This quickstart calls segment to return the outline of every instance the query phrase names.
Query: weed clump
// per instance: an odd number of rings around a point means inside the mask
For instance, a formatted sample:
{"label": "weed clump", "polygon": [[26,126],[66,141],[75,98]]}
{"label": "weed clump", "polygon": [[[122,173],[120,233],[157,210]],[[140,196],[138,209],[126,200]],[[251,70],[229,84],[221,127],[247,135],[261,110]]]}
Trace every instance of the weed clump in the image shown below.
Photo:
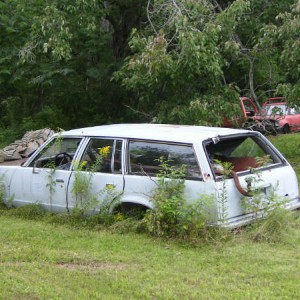
{"label": "weed clump", "polygon": [[154,208],[152,210],[148,210],[143,220],[143,224],[146,232],[152,236],[168,238],[178,238],[188,240],[197,239],[204,235],[205,236],[208,231],[208,225],[211,220],[212,197],[204,196],[191,204],[187,202],[187,200],[184,195],[186,168],[183,164],[182,168],[177,168],[170,165],[170,161],[160,158],[160,171],[157,177],[157,186],[152,196],[152,200],[154,204]]}
{"label": "weed clump", "polygon": [[15,208],[9,209],[7,212],[8,215],[14,216],[25,219],[30,219],[35,220],[42,219],[47,213],[43,207],[41,205],[37,204],[29,204]]}
{"label": "weed clump", "polygon": [[251,240],[258,242],[278,243],[284,240],[284,239],[289,233],[293,223],[294,217],[291,212],[279,207],[269,213],[267,217],[256,221],[250,226],[250,230],[249,232]]}

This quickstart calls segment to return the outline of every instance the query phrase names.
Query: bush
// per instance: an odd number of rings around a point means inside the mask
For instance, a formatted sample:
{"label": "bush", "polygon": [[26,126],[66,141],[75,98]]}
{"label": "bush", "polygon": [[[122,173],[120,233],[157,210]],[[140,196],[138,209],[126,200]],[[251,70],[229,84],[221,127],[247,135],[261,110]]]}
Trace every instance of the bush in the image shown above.
{"label": "bush", "polygon": [[185,168],[184,166],[180,169],[170,166],[170,161],[167,161],[162,158],[160,160],[160,166],[161,170],[157,177],[157,187],[154,192],[152,198],[154,205],[153,210],[147,210],[143,223],[145,229],[148,234],[158,237],[189,239],[196,239],[204,235],[207,230],[207,226],[211,218],[211,211],[212,197],[204,196],[190,204],[189,205],[184,195],[185,183],[184,179],[185,175]]}

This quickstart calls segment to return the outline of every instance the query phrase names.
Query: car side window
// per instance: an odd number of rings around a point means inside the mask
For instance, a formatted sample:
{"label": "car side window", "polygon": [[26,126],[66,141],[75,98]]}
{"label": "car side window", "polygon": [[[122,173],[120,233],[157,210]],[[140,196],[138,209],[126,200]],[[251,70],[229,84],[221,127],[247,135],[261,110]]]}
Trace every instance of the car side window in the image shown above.
{"label": "car side window", "polygon": [[122,166],[121,162],[122,158],[122,140],[106,139],[92,138],[89,142],[84,152],[80,162],[80,168],[82,171],[86,171],[106,173],[122,173]]}
{"label": "car side window", "polygon": [[243,102],[243,104],[245,108],[247,116],[254,116],[255,112],[255,108],[253,103],[251,103],[253,102],[247,99],[246,98]]}
{"label": "car side window", "polygon": [[29,167],[42,168],[53,168],[58,169],[69,170],[77,149],[82,139],[80,138],[67,138],[57,137],[50,142],[46,147],[42,149],[32,162],[30,163]]}
{"label": "car side window", "polygon": [[288,114],[291,115],[296,115],[300,113],[300,109],[296,107],[293,107],[288,109]]}
{"label": "car side window", "polygon": [[143,175],[154,176],[161,170],[160,165],[160,159],[163,158],[169,161],[170,166],[174,166],[179,168],[184,165],[186,166],[187,175],[186,178],[189,179],[201,179],[201,174],[195,154],[192,145],[157,142],[139,141],[129,141],[129,174],[134,174]]}

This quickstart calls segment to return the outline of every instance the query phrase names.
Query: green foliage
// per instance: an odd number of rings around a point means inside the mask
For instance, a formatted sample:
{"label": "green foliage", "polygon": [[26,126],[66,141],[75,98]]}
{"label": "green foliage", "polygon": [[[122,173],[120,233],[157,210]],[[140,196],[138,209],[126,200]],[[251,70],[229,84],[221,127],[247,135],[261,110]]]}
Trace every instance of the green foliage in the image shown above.
{"label": "green foliage", "polygon": [[225,225],[228,218],[228,194],[226,186],[226,179],[228,179],[231,174],[233,167],[232,163],[228,162],[222,162],[219,160],[214,160],[214,163],[217,164],[216,167],[221,170],[218,171],[223,174],[222,185],[219,191],[218,196],[218,219],[221,224]]}
{"label": "green foliage", "polygon": [[[149,24],[144,29],[134,30],[129,43],[133,52],[132,56],[128,57],[120,71],[116,72],[115,76],[128,90],[138,93],[138,102],[134,104],[138,112],[147,115],[147,121],[192,124],[211,124],[218,125],[222,124],[224,115],[228,117],[236,115],[238,110],[238,94],[249,94],[256,100],[259,93],[263,102],[266,90],[274,92],[277,86],[279,93],[295,99],[298,93],[297,86],[283,84],[280,89],[278,84],[288,79],[286,75],[299,78],[293,67],[298,58],[297,54],[298,12],[296,7],[291,13],[291,7],[296,1],[273,1],[271,6],[268,1],[259,0],[253,1],[237,0],[239,1],[213,1],[214,7],[211,1],[183,1],[179,3],[172,1],[149,1],[147,8]],[[287,40],[284,52],[278,51],[276,36]],[[287,25],[276,27],[283,16]],[[286,60],[283,55],[288,55],[291,46],[294,54]],[[290,60],[292,68],[285,71],[283,67]],[[293,30],[287,34],[283,33],[292,26]],[[279,58],[283,64],[278,64]]]}
{"label": "green foliage", "polygon": [[286,210],[279,207],[277,207],[270,211],[267,217],[256,221],[252,226],[251,224],[249,232],[250,238],[257,242],[261,242],[278,243],[283,241],[288,235],[290,233],[292,224],[295,217],[291,212]]}
{"label": "green foliage", "polygon": [[24,2],[3,0],[1,4],[0,15],[0,41],[1,45],[0,54],[0,104],[1,108],[0,117],[0,129],[9,131],[12,127],[15,132],[12,140],[26,131],[39,128],[48,127],[54,128],[59,127],[64,129],[120,121],[129,116],[125,113],[126,107],[119,102],[125,103],[127,95],[116,82],[111,81],[111,75],[118,67],[127,50],[126,42],[132,26],[137,25],[144,14],[141,10],[144,1],[137,4],[130,0],[107,3],[102,1],[72,1],[68,0],[47,2],[39,1]]}
{"label": "green foliage", "polygon": [[3,210],[4,210],[8,209],[7,205],[5,201],[5,194],[3,189],[2,188],[1,186],[0,193],[0,211]]}
{"label": "green foliage", "polygon": [[75,214],[79,213],[80,214],[86,214],[90,211],[96,208],[98,204],[98,195],[96,195],[92,194],[91,189],[91,179],[93,175],[92,173],[87,174],[83,172],[82,173],[79,168],[79,170],[76,170],[74,183],[72,190],[73,195],[75,195],[76,199],[76,203],[73,212]]}
{"label": "green foliage", "polygon": [[300,16],[299,1],[288,1],[289,9],[279,11],[274,24],[268,24],[262,29],[264,33],[258,44],[271,52],[274,58],[276,58],[275,63],[278,64],[280,73],[282,74],[282,78],[276,82],[277,93],[285,96],[289,103],[297,105],[299,100],[300,92],[300,72],[299,68],[295,68],[295,65],[299,65],[300,59],[299,45],[298,45],[300,26]]}
{"label": "green foliage", "polygon": [[[116,72],[115,76],[126,88],[139,93],[139,107],[148,112],[150,116],[159,122],[198,124],[222,124],[224,113],[231,115],[237,111],[238,90],[235,84],[224,84],[224,78],[223,67],[227,64],[220,51],[223,47],[221,38],[223,25],[228,24],[228,20],[215,20],[216,13],[208,1],[193,2],[183,1],[178,7],[172,2],[163,3],[162,1],[157,1],[152,4],[151,11],[151,23],[156,35],[145,36],[140,32],[134,30],[131,37],[130,44],[133,54],[126,62],[120,71]],[[247,10],[247,5],[241,3],[239,13]],[[229,19],[233,14],[228,14]],[[231,18],[236,19],[236,15]]]}
{"label": "green foliage", "polygon": [[1,2],[0,17],[0,85],[0,128],[7,140],[14,140],[27,130],[45,127],[65,129],[105,123],[148,121],[205,125],[210,124],[219,125],[223,123],[223,118],[236,115],[239,109],[238,95],[259,95],[263,101],[266,93],[278,93],[286,96],[289,102],[295,103],[299,96],[299,70],[293,66],[299,65],[298,35],[299,29],[299,5],[297,0],[276,0],[271,2],[266,0],[204,1],[134,1],[130,0],[104,1],[65,0],[59,1],[13,1],[5,0]]}
{"label": "green foliage", "polygon": [[5,174],[2,174],[0,177],[0,201],[4,201],[5,199],[5,186],[3,181],[5,176]]}
{"label": "green foliage", "polygon": [[74,183],[72,189],[72,194],[76,197],[76,201],[75,206],[72,211],[72,214],[82,216],[91,213],[92,211],[99,210],[99,214],[105,215],[109,215],[113,203],[117,204],[119,192],[111,185],[107,185],[101,190],[95,194],[93,191],[91,183],[92,183],[92,179],[96,171],[100,169],[104,159],[109,153],[109,146],[100,149],[96,161],[90,166],[86,168],[86,162],[84,161],[80,163],[75,171],[75,175]]}
{"label": "green foliage", "polygon": [[203,195],[200,199],[198,199],[191,204],[188,204],[184,194],[185,183],[184,182],[185,170],[184,166],[180,169],[170,166],[170,161],[160,158],[160,164],[161,170],[157,177],[157,186],[152,197],[154,208],[147,211],[143,221],[146,231],[150,234],[154,236],[172,238],[179,238],[193,240],[201,237],[207,230],[208,223],[211,219],[212,197]]}
{"label": "green foliage", "polygon": [[23,219],[36,220],[41,219],[45,216],[46,212],[42,206],[38,204],[29,204],[15,208],[10,209],[5,212],[6,216],[7,215],[18,217]]}

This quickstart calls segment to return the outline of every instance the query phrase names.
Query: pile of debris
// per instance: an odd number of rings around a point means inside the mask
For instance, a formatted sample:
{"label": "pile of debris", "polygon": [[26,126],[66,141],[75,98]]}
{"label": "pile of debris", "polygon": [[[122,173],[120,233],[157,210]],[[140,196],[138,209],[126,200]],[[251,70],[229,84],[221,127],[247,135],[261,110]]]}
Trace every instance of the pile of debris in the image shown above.
{"label": "pile of debris", "polygon": [[50,137],[54,134],[54,131],[48,128],[44,128],[46,129],[42,129],[34,131],[29,131],[25,133],[21,140],[17,140],[11,144],[0,151],[0,162],[12,160],[19,160],[27,157],[38,148]]}

